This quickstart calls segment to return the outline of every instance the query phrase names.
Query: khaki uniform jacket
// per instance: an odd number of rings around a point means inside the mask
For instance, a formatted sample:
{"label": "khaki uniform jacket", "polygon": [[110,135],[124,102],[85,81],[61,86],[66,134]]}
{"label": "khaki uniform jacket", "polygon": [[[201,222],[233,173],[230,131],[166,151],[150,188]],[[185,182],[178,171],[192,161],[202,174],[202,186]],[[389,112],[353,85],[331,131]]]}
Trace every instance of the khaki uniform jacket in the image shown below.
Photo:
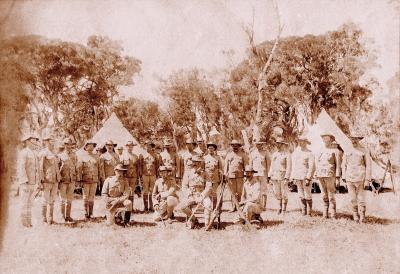
{"label": "khaki uniform jacket", "polygon": [[166,181],[162,178],[158,178],[155,183],[154,187],[152,191],[152,196],[153,204],[155,205],[159,204],[159,200],[156,199],[156,195],[160,194],[160,196],[161,200],[165,200],[170,196],[172,196],[178,198],[177,194],[176,193],[176,189],[175,185],[172,181],[168,180]]}
{"label": "khaki uniform jacket", "polygon": [[31,185],[39,184],[40,180],[39,169],[39,160],[35,152],[29,148],[25,147],[27,148],[22,149],[19,154],[18,157],[18,178],[20,183],[27,183]]}
{"label": "khaki uniform jacket", "polygon": [[99,181],[99,166],[98,161],[96,156],[92,154],[90,154],[86,151],[84,151],[78,156],[77,167],[77,177],[78,181],[82,181],[84,183],[98,183]]}
{"label": "khaki uniform jacket", "polygon": [[323,149],[318,155],[316,158],[316,177],[324,178],[333,177],[340,177],[341,173],[341,163],[338,149],[324,148]]}
{"label": "khaki uniform jacket", "polygon": [[148,153],[144,155],[143,156],[141,166],[141,174],[145,176],[154,176],[159,177],[159,168],[162,162],[161,163],[161,158],[159,154],[155,152],[156,153]]}
{"label": "khaki uniform jacket", "polygon": [[245,167],[248,163],[248,157],[242,152],[237,152],[231,151],[226,155],[225,162],[224,171],[224,175],[229,178],[242,178],[244,177],[244,173]]}
{"label": "khaki uniform jacket", "polygon": [[371,179],[371,159],[369,151],[365,149],[360,150],[358,149],[352,149],[344,154],[343,158],[342,169],[343,178],[347,181],[354,182],[369,180]]}
{"label": "khaki uniform jacket", "polygon": [[130,188],[126,179],[122,175],[119,179],[117,176],[112,176],[107,178],[104,182],[102,189],[102,197],[104,198],[108,198],[108,200],[118,200],[122,202],[128,199],[130,194]]}
{"label": "khaki uniform jacket", "polygon": [[280,180],[289,179],[290,177],[292,165],[291,160],[291,156],[289,152],[285,151],[277,151],[272,154],[271,159],[271,165],[268,173],[268,177],[270,177],[272,181],[273,180]]}
{"label": "khaki uniform jacket", "polygon": [[253,177],[251,183],[247,178],[244,183],[243,188],[241,199],[242,202],[246,201],[247,202],[251,202],[256,203],[261,205],[261,187],[260,183],[257,179]]}
{"label": "khaki uniform jacket", "polygon": [[119,158],[117,154],[113,153],[106,152],[100,156],[99,159],[99,169],[100,173],[99,174],[101,182],[104,182],[106,178],[111,177],[109,176],[114,176],[115,172],[114,170],[115,166],[119,163]]}
{"label": "khaki uniform jacket", "polygon": [[192,165],[192,160],[191,162],[192,157],[196,154],[194,152],[192,153],[187,150],[183,152],[181,157],[182,157],[184,173],[190,170]]}
{"label": "khaki uniform jacket", "polygon": [[161,163],[161,165],[167,166],[172,168],[172,174],[174,174],[174,178],[181,179],[183,175],[183,168],[184,170],[183,161],[182,159],[176,152],[170,153],[166,150],[165,150],[160,153]]}
{"label": "khaki uniform jacket", "polygon": [[56,183],[60,182],[61,178],[59,167],[59,159],[57,155],[52,152],[47,148],[45,148],[39,152],[39,173],[41,182],[46,183]]}
{"label": "khaki uniform jacket", "polygon": [[76,168],[77,164],[77,158],[76,154],[72,152],[72,153],[69,154],[65,151],[58,155],[60,162],[59,161],[61,179],[61,183],[75,183],[77,180],[77,172]]}
{"label": "khaki uniform jacket", "polygon": [[290,179],[293,180],[300,180],[311,179],[313,176],[315,169],[315,160],[313,155],[311,151],[310,150],[304,151],[299,147],[295,149],[295,150],[292,154],[292,167]]}
{"label": "khaki uniform jacket", "polygon": [[202,193],[200,194],[204,196],[202,197],[207,197],[208,196],[210,192],[212,187],[212,183],[210,182],[206,182],[204,173],[198,173],[193,170],[192,170],[188,172],[187,172],[184,177],[182,181],[182,191],[185,195],[185,197],[189,198],[189,197],[194,195],[197,193]]}
{"label": "khaki uniform jacket", "polygon": [[133,153],[130,153],[128,152],[123,155],[121,162],[127,170],[126,173],[126,177],[131,178],[140,178],[141,176],[141,157]]}
{"label": "khaki uniform jacket", "polygon": [[258,172],[254,174],[254,177],[268,177],[268,173],[270,164],[270,158],[267,152],[261,152],[256,148],[251,151],[250,156],[250,167],[254,169],[254,170]]}
{"label": "khaki uniform jacket", "polygon": [[220,183],[222,179],[223,171],[223,165],[221,157],[217,155],[211,156],[213,155],[208,154],[204,156],[205,173],[205,177],[206,181],[209,181],[213,183]]}

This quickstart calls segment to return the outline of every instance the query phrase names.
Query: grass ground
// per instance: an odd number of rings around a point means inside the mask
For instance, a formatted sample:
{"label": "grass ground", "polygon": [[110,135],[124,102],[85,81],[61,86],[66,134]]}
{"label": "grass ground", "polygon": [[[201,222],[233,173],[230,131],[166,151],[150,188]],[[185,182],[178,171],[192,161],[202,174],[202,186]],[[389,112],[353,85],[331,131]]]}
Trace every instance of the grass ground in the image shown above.
{"label": "grass ground", "polygon": [[[76,226],[67,226],[61,222],[58,204],[55,209],[55,225],[47,226],[40,223],[40,199],[36,201],[33,210],[33,229],[24,229],[19,222],[20,201],[15,197],[10,198],[8,225],[5,232],[0,264],[0,273],[268,273],[400,273],[400,194],[386,193],[374,196],[368,191],[367,224],[355,224],[351,219],[351,209],[347,194],[337,194],[337,206],[340,217],[336,220],[326,220],[321,217],[321,194],[313,194],[315,214],[312,218],[300,217],[296,193],[290,193],[288,206],[289,212],[283,216],[278,216],[275,210],[277,203],[271,195],[268,201],[268,210],[261,215],[266,220],[263,228],[254,232],[248,232],[231,223],[236,215],[224,212],[222,216],[225,225],[224,230],[206,232],[202,230],[188,230],[183,223],[176,222],[164,228],[159,224],[153,224],[151,214],[134,214],[132,218],[138,223],[129,228],[117,227],[106,227],[102,218],[104,212],[101,200],[96,200],[94,215],[100,217],[90,223],[83,220],[82,200],[76,200],[73,205],[73,218],[78,219]],[[136,198],[135,206],[140,208],[142,203]]]}

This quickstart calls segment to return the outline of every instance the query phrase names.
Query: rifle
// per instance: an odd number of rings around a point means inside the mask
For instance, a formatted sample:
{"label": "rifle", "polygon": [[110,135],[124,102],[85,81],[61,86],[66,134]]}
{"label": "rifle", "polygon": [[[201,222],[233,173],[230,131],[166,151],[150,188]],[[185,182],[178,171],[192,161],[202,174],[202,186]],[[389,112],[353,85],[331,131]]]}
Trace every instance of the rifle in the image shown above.
{"label": "rifle", "polygon": [[224,191],[226,186],[226,181],[224,180],[222,180],[221,185],[221,190],[217,199],[217,203],[215,208],[212,213],[209,224],[207,224],[206,229],[206,231],[209,231],[211,228],[216,217],[220,215],[220,208],[222,204]]}

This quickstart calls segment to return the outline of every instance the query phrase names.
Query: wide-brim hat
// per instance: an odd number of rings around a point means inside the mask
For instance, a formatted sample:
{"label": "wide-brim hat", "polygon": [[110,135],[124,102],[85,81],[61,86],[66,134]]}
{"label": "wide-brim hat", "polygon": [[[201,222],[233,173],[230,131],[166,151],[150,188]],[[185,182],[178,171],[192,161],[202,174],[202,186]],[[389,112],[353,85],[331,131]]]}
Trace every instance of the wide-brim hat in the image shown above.
{"label": "wide-brim hat", "polygon": [[119,146],[118,145],[117,150],[123,150],[124,149],[123,146]]}
{"label": "wide-brim hat", "polygon": [[305,136],[299,136],[298,139],[298,141],[302,142],[306,142],[307,144],[311,144],[311,143],[307,137]]}
{"label": "wide-brim hat", "polygon": [[325,132],[326,133],[321,133],[320,136],[323,137],[328,136],[332,139],[335,140],[335,136],[333,134]]}
{"label": "wide-brim hat", "polygon": [[258,139],[260,140],[256,140],[255,139],[254,144],[258,145],[256,144],[266,144],[267,143],[266,140],[262,139]]}
{"label": "wide-brim hat", "polygon": [[128,169],[124,168],[125,167],[121,164],[119,164],[115,166],[114,169],[115,170],[125,171]]}
{"label": "wide-brim hat", "polygon": [[364,139],[364,136],[361,136],[360,134],[354,133],[356,134],[351,134],[350,137],[352,139],[358,139],[359,140]]}
{"label": "wide-brim hat", "polygon": [[218,148],[217,144],[211,141],[209,141],[209,143],[208,141],[206,145],[207,147],[212,146],[216,149]]}
{"label": "wide-brim hat", "polygon": [[151,140],[147,140],[146,142],[145,140],[145,145],[150,145],[155,146],[155,142]]}
{"label": "wide-brim hat", "polygon": [[244,175],[248,175],[246,174],[250,172],[254,174],[255,173],[257,173],[257,171],[250,167],[245,167]]}
{"label": "wide-brim hat", "polygon": [[64,138],[63,143],[63,144],[68,145],[72,145],[76,143],[71,139],[73,138],[66,137],[68,138]]}
{"label": "wide-brim hat", "polygon": [[160,166],[159,169],[159,171],[172,171],[172,167],[168,166]]}
{"label": "wide-brim hat", "polygon": [[86,147],[91,144],[95,147],[97,146],[97,143],[93,142],[95,141],[89,140],[85,142],[84,146],[84,150],[86,150]]}
{"label": "wide-brim hat", "polygon": [[105,146],[109,145],[113,145],[115,147],[118,145],[111,140],[107,140],[109,141],[106,141]]}
{"label": "wide-brim hat", "polygon": [[34,139],[38,141],[39,139],[36,135],[32,134],[25,134],[27,135],[23,135],[21,138],[21,142],[24,142],[31,139]]}
{"label": "wide-brim hat", "polygon": [[234,139],[230,142],[231,147],[232,146],[242,146],[242,145],[238,140]]}
{"label": "wide-brim hat", "polygon": [[279,144],[281,144],[288,145],[288,144],[284,139],[280,138],[276,138],[275,142]]}
{"label": "wide-brim hat", "polygon": [[126,146],[136,146],[137,144],[132,141],[128,141],[126,144]]}
{"label": "wide-brim hat", "polygon": [[188,138],[185,143],[188,144],[196,144],[196,143],[193,139],[189,138]]}

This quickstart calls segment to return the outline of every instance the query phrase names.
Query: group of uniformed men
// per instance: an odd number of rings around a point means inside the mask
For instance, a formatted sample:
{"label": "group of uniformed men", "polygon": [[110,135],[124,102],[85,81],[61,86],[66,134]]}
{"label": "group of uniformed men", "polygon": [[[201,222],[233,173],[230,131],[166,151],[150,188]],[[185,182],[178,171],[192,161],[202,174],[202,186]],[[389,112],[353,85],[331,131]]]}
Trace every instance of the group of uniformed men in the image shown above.
{"label": "group of uniformed men", "polygon": [[197,142],[191,139],[186,140],[186,150],[182,153],[178,153],[170,140],[164,140],[163,149],[160,153],[156,151],[154,142],[150,141],[146,142],[146,153],[137,154],[132,151],[136,143],[126,142],[126,150],[118,148],[118,153],[114,152],[116,144],[110,140],[105,145],[106,150],[103,154],[95,152],[96,143],[89,140],[85,144],[81,153],[74,152],[76,145],[72,138],[65,138],[59,152],[56,152],[54,137],[50,136],[43,137],[44,148],[37,154],[34,149],[39,139],[32,134],[21,138],[24,146],[19,159],[20,180],[23,197],[22,224],[27,227],[31,227],[31,204],[38,190],[42,191],[44,199],[42,210],[43,221],[52,225],[55,199],[58,191],[60,198],[60,210],[65,222],[72,222],[71,211],[75,187],[82,187],[85,216],[86,220],[92,218],[96,191],[100,192],[105,201],[107,224],[114,224],[117,220],[123,224],[129,225],[133,209],[134,193],[138,186],[142,189],[143,211],[155,213],[155,221],[166,221],[170,224],[174,219],[174,210],[179,210],[185,214],[190,228],[195,227],[198,222],[195,212],[200,207],[203,211],[204,223],[206,227],[210,224],[213,210],[220,212],[223,196],[221,185],[226,183],[226,188],[238,203],[232,203],[231,213],[238,210],[244,214],[239,215],[238,222],[262,220],[260,214],[266,210],[268,185],[272,185],[274,194],[279,203],[278,214],[286,213],[288,201],[288,185],[290,181],[294,182],[297,186],[302,215],[312,216],[312,179],[317,178],[322,193],[324,218],[336,218],[336,187],[340,182],[340,178],[346,182],[353,207],[353,216],[355,221],[364,222],[366,208],[364,186],[371,184],[371,161],[369,153],[359,144],[362,137],[357,135],[351,136],[354,148],[341,156],[333,135],[327,133],[322,135],[325,146],[315,158],[308,146],[311,142],[301,135],[293,152],[289,152],[289,144],[281,137],[275,139],[274,151],[268,151],[265,140],[256,141],[249,153],[245,153],[240,142],[234,139],[230,142],[231,149],[223,159],[217,153],[218,145],[213,142],[204,143],[201,139]]}

